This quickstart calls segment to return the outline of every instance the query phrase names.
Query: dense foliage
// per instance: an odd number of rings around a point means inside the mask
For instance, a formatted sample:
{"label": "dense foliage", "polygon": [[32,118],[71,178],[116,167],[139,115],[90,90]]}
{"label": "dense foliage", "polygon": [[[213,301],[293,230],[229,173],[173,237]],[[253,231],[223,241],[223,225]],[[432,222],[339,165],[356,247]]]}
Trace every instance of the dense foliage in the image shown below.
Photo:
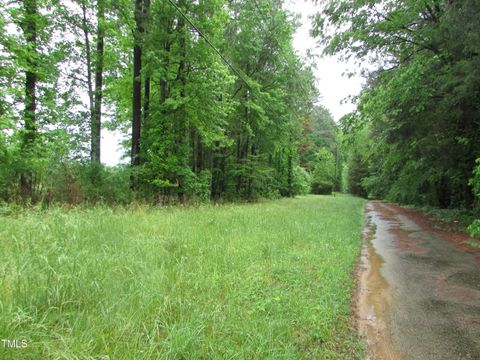
{"label": "dense foliage", "polygon": [[[155,0],[77,0],[71,1],[24,0],[17,2],[1,1],[0,29],[4,35],[0,40],[0,162],[0,197],[6,201],[17,200],[37,202],[129,201],[136,197],[162,203],[176,201],[290,196],[309,191],[319,149],[324,146],[333,154],[337,137],[335,124],[325,109],[313,106],[317,96],[311,69],[295,52],[292,46],[292,37],[297,25],[294,15],[285,10],[282,1],[232,1],[208,0],[202,2]],[[107,169],[101,165],[101,133],[105,127],[123,134],[131,164]],[[336,182],[336,174],[328,174],[328,183]]]}
{"label": "dense foliage", "polygon": [[413,204],[425,204],[443,207],[478,207],[478,191],[474,191],[478,180],[470,180],[480,150],[480,2],[473,0],[456,1],[436,0],[367,0],[363,1],[330,1],[316,20],[318,32],[332,34],[324,38],[328,53],[336,53],[362,61],[374,59],[378,69],[370,72],[367,85],[357,100],[358,108],[356,112],[342,118],[342,124],[349,150],[349,188],[353,193]]}
{"label": "dense foliage", "polygon": [[[474,194],[477,200],[477,202],[480,201],[480,159],[479,157],[476,161],[476,166],[473,173],[474,173],[474,177],[471,179],[469,184],[473,187]],[[468,230],[471,236],[473,236],[480,237],[480,219],[477,219],[473,221],[473,222],[468,228]],[[477,204],[477,208],[479,206],[478,202]]]}

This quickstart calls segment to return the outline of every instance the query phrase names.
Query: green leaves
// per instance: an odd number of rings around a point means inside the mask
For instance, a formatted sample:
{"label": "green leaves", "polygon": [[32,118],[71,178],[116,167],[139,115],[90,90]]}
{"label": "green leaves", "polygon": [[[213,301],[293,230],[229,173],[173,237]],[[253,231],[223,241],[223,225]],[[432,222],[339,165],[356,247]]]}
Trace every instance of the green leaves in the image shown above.
{"label": "green leaves", "polygon": [[473,171],[473,176],[474,177],[469,180],[469,185],[472,186],[474,194],[478,199],[480,202],[480,158],[476,158],[476,165]]}
{"label": "green leaves", "polygon": [[478,43],[474,39],[478,39],[480,5],[476,1],[454,2],[427,0],[423,1],[401,0],[391,1],[380,0],[376,1],[330,1],[318,18],[318,31],[326,31],[330,35],[325,38],[328,53],[344,52],[363,60],[372,55],[380,59],[377,69],[369,74],[368,85],[359,97],[357,112],[343,119],[342,123],[349,142],[351,171],[355,183],[372,195],[402,202],[428,204],[445,207],[456,206],[472,206],[473,198],[467,184],[476,158],[480,152],[480,75]]}
{"label": "green leaves", "polygon": [[[38,14],[27,14],[21,3],[1,4],[0,30],[13,29],[0,39],[0,91],[0,151],[5,154],[10,168],[17,158],[22,160],[11,174],[6,171],[0,174],[12,190],[16,171],[33,170],[39,179],[38,187],[45,197],[47,185],[44,175],[60,176],[61,171],[51,173],[48,169],[62,163],[86,159],[99,138],[92,121],[100,103],[102,128],[121,133],[129,150],[129,131],[132,114],[132,93],[133,45],[140,45],[142,53],[141,73],[135,77],[141,84],[142,109],[134,114],[141,114],[140,165],[130,174],[139,178],[139,196],[157,200],[159,196],[207,198],[211,191],[214,197],[243,198],[254,199],[261,196],[293,195],[297,191],[304,191],[305,175],[298,167],[300,160],[297,149],[302,140],[302,127],[312,110],[315,91],[312,71],[295,54],[292,43],[296,20],[282,7],[282,3],[263,0],[226,2],[218,0],[176,2],[210,42],[199,36],[168,1],[151,0],[148,13],[142,14],[144,31],[133,32],[136,27],[133,2],[121,0],[57,2],[37,1]],[[34,132],[25,128],[25,114],[34,114],[38,143],[28,156],[21,156],[21,140]],[[24,113],[25,93],[26,73],[35,73],[36,110]],[[36,46],[21,32],[28,20],[34,20],[38,36]],[[238,71],[231,71],[210,45],[214,46]],[[102,198],[88,188],[85,197]],[[13,192],[5,191],[4,198],[14,196]],[[97,74],[103,81],[97,87]],[[97,94],[103,94],[103,99],[97,102]],[[48,187],[56,182],[48,180]]]}

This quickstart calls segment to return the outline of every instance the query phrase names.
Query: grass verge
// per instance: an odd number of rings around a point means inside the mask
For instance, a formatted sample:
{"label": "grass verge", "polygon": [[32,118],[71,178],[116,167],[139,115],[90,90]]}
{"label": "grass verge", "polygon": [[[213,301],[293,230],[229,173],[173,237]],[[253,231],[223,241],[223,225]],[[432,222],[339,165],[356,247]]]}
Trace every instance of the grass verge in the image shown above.
{"label": "grass verge", "polygon": [[480,241],[470,240],[471,241],[466,241],[465,243],[470,246],[477,248],[480,248]]}
{"label": "grass verge", "polygon": [[0,342],[0,359],[91,359],[239,359],[352,358],[361,356],[361,345],[349,324],[353,266],[360,251],[364,200],[347,196],[308,196],[254,204],[162,209],[141,208],[130,210],[99,207],[90,209],[27,211],[11,216],[0,216],[0,339],[18,340],[18,348],[8,347]]}
{"label": "grass verge", "polygon": [[463,232],[467,232],[467,227],[480,215],[468,209],[443,209],[432,207],[426,206],[421,207],[413,207],[416,209],[430,217],[440,229],[445,230],[459,231]]}

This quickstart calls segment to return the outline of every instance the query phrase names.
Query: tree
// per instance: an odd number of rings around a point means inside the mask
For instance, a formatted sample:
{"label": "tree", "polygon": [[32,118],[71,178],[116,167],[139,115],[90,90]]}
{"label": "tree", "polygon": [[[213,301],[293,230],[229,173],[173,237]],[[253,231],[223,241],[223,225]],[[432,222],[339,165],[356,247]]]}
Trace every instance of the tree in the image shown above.
{"label": "tree", "polygon": [[[131,165],[135,167],[140,164],[140,146],[141,134],[142,112],[142,81],[141,77],[142,63],[142,51],[143,35],[145,30],[144,26],[145,18],[145,0],[135,0],[135,15],[134,15],[136,27],[134,31],[133,64],[133,81],[132,104],[132,125],[131,160]],[[132,177],[132,189],[135,190],[137,186],[136,173]]]}
{"label": "tree", "polygon": [[331,194],[333,190],[335,178],[335,159],[333,154],[329,150],[325,148],[321,148],[316,155],[316,162],[314,170],[312,176],[312,192],[315,194]]}
{"label": "tree", "polygon": [[[8,199],[16,196],[10,185],[22,176],[22,188],[38,197],[74,202],[112,198],[110,188],[115,173],[101,166],[101,130],[106,127],[129,137],[131,188],[136,196],[159,202],[170,201],[203,201],[210,198],[239,198],[254,200],[260,197],[293,196],[308,189],[310,175],[299,166],[304,159],[298,150],[306,141],[301,128],[312,116],[313,102],[317,95],[311,69],[296,55],[292,45],[292,36],[297,25],[293,16],[283,9],[282,3],[263,0],[224,2],[216,0],[189,2],[102,0],[76,0],[72,2],[45,2],[26,0],[20,7],[17,3],[1,4],[0,29],[16,29],[0,39],[2,66],[0,70],[0,159],[8,165],[0,170],[1,197]],[[118,188],[124,189],[127,170],[118,171]],[[326,135],[325,142],[311,136],[315,146],[331,145]],[[132,192],[120,198],[130,198]]]}
{"label": "tree", "polygon": [[[37,23],[38,13],[36,0],[23,0],[24,17],[21,26],[26,43],[26,47],[28,50],[26,54],[25,81],[24,114],[23,113],[24,124],[22,144],[22,151],[30,155],[35,149],[35,140],[37,133],[36,113],[37,109],[37,87],[38,73],[37,34]],[[24,169],[20,175],[20,190],[21,196],[25,199],[29,198],[33,200],[33,172],[29,169]]]}
{"label": "tree", "polygon": [[[341,53],[347,57],[354,56],[361,61],[368,56],[377,56],[378,69],[370,73],[368,83],[358,101],[357,116],[352,118],[360,124],[356,128],[368,127],[369,145],[367,163],[368,169],[360,183],[370,194],[400,202],[435,205],[444,207],[473,206],[473,194],[467,183],[480,149],[480,142],[477,135],[480,129],[480,104],[478,100],[480,79],[478,38],[480,5],[474,1],[455,2],[445,1],[417,1],[403,0],[394,2],[374,0],[362,2],[330,1],[317,19],[317,32],[337,29],[324,39],[329,53]],[[469,36],[461,36],[465,31],[461,24],[466,24]]]}
{"label": "tree", "polygon": [[91,117],[91,161],[100,163],[101,155],[101,135],[102,113],[103,87],[104,56],[105,18],[105,9],[104,0],[97,0],[97,19],[95,65],[95,83],[94,98],[93,113]]}
{"label": "tree", "polygon": [[318,152],[325,147],[335,158],[334,164],[333,187],[334,191],[340,191],[341,172],[340,171],[343,162],[340,150],[340,144],[339,129],[328,109],[320,105],[316,105],[304,124],[303,123],[302,143],[299,150],[300,154],[300,162],[303,167],[313,173],[318,162]]}

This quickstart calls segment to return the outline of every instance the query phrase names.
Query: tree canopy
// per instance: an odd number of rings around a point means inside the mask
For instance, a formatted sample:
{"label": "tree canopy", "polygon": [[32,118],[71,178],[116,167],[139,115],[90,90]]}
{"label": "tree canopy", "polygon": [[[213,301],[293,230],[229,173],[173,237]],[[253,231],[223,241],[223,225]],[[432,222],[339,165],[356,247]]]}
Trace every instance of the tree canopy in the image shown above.
{"label": "tree canopy", "polygon": [[410,204],[426,204],[444,207],[475,206],[474,194],[469,183],[476,160],[480,155],[480,24],[480,4],[473,0],[457,2],[438,0],[415,1],[411,0],[369,0],[365,1],[330,1],[316,18],[316,33],[323,36],[326,52],[340,54],[362,61],[374,59],[377,69],[370,72],[367,85],[357,100],[358,110],[342,119],[342,125],[350,145],[350,187],[353,192]]}
{"label": "tree canopy", "polygon": [[[311,67],[293,48],[293,35],[298,25],[295,15],[285,9],[282,1],[231,1],[207,0],[199,2],[183,0],[77,0],[71,1],[24,0],[17,2],[1,1],[0,28],[5,35],[0,40],[0,128],[0,159],[4,165],[0,171],[0,195],[4,200],[41,201],[128,201],[136,197],[162,203],[174,201],[217,199],[256,199],[260,197],[292,196],[310,189],[310,172],[314,172],[320,148],[328,149],[332,156],[338,147],[336,127],[327,110],[314,105],[318,96]],[[124,138],[125,154],[131,164],[109,169],[100,164],[102,129],[117,130]]]}

